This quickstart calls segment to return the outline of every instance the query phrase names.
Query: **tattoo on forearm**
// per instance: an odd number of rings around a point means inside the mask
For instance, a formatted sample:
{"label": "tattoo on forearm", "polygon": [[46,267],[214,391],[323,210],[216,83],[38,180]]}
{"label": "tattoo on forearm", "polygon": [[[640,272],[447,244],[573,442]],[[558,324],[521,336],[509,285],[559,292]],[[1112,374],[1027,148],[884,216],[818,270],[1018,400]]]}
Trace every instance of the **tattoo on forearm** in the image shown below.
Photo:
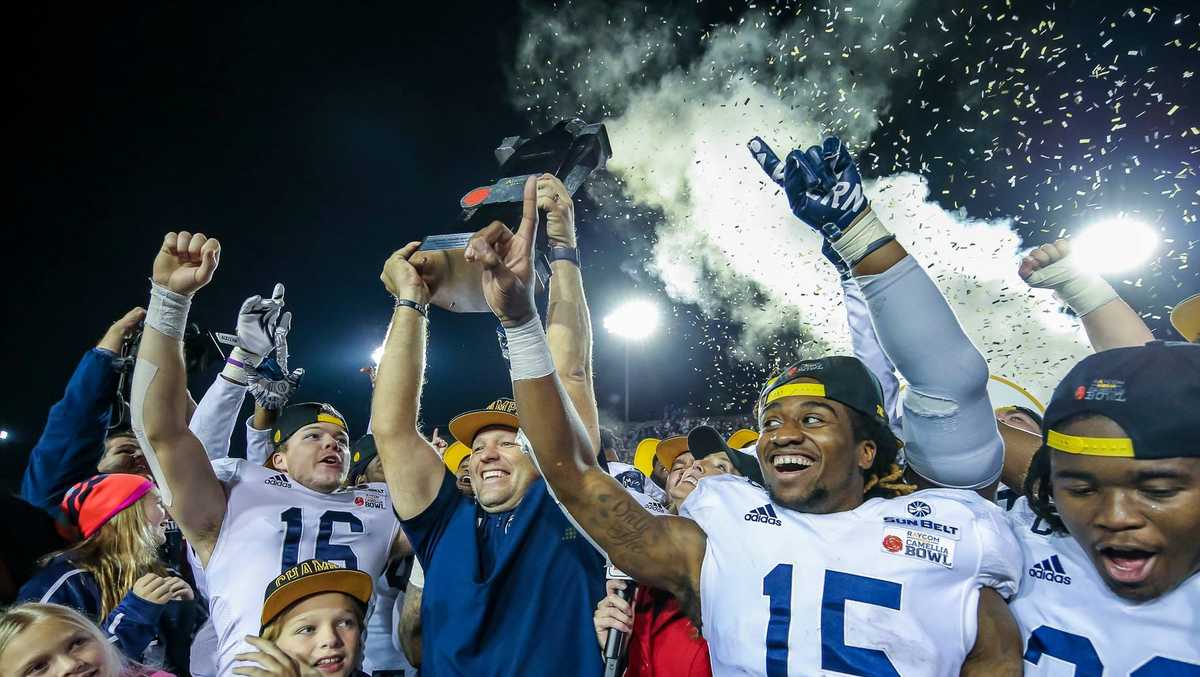
{"label": "tattoo on forearm", "polygon": [[623,550],[623,554],[646,554],[646,541],[647,531],[654,517],[639,505],[623,490],[618,495],[605,487],[596,493],[595,500],[599,507],[599,515],[604,523],[606,546],[612,550]]}

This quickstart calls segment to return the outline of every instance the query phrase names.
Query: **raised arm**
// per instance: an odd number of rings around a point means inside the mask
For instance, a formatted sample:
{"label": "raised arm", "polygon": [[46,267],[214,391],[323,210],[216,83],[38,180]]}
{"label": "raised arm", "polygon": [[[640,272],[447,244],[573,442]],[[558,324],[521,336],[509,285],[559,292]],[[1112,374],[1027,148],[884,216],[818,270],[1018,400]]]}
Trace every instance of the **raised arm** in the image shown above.
{"label": "raised arm", "polygon": [[210,281],[219,262],[220,243],[200,233],[193,235],[185,231],[167,234],[154,261],[151,297],[131,387],[131,421],[167,508],[203,562],[207,563],[225,514],[226,497],[199,440],[188,428],[186,378],[182,349],[182,339],[192,295]]}
{"label": "raised arm", "polygon": [[1020,263],[1019,274],[1031,287],[1052,289],[1057,297],[1079,316],[1094,351],[1098,352],[1114,348],[1139,346],[1153,340],[1153,335],[1142,319],[1116,292],[1109,283],[1094,272],[1078,269],[1070,258],[1070,241],[1060,238],[1054,243],[1041,246],[1030,251]]}
{"label": "raised arm", "polygon": [[115,361],[120,355],[123,342],[144,318],[145,311],[139,307],[131,310],[111,326],[94,349],[84,354],[67,385],[63,398],[51,408],[41,436],[30,453],[21,487],[21,498],[53,514],[58,513],[60,501],[68,488],[94,474],[104,449],[106,430],[110,422],[110,409],[118,378]]}
{"label": "raised arm", "polygon": [[371,427],[383,466],[393,505],[400,519],[407,520],[418,516],[434,502],[446,470],[433,447],[418,431],[419,404],[424,373],[427,330],[425,312],[432,294],[422,276],[409,260],[421,243],[413,241],[387,259],[381,278],[388,290],[397,300],[385,342],[383,354],[376,372],[371,412]]}
{"label": "raised arm", "polygon": [[[879,381],[884,395],[883,399],[890,426],[897,436],[902,436],[902,419],[900,401],[900,386],[895,367],[884,352],[872,323],[868,305],[859,286],[847,269],[841,281],[853,354],[866,365]],[[823,247],[823,253],[828,249],[831,254],[836,255],[831,248]]]}
{"label": "raised arm", "polygon": [[579,264],[572,199],[562,182],[551,174],[545,174],[537,178],[537,207],[547,214],[547,237],[553,252],[574,253],[575,260],[554,257],[550,263],[551,271],[546,331],[552,357],[562,383],[585,427],[594,449],[598,450],[600,445],[599,418],[594,389],[592,362],[592,327]]}
{"label": "raised arm", "polygon": [[897,241],[868,204],[855,163],[839,139],[828,136],[822,146],[793,150],[783,162],[757,137],[749,142],[752,154],[772,179],[784,188],[794,213],[822,236],[851,268],[866,300],[873,326],[885,353],[910,385],[903,401],[903,425],[908,465],[920,478],[920,484],[975,489],[989,498],[1001,473],[1003,448],[987,392],[988,368],[985,360],[968,338],[947,303],[928,275]]}
{"label": "raised arm", "polygon": [[596,466],[596,455],[587,431],[560,381],[532,299],[533,246],[537,228],[535,180],[526,183],[523,218],[516,234],[497,221],[473,235],[464,254],[469,262],[482,263],[484,296],[507,334],[514,394],[522,419],[522,429],[532,448],[534,460],[562,506],[587,535],[605,550],[614,564],[638,580],[675,593],[689,610],[695,612],[701,562],[705,551],[705,535],[693,521],[673,516],[654,516],[643,508],[620,484]]}

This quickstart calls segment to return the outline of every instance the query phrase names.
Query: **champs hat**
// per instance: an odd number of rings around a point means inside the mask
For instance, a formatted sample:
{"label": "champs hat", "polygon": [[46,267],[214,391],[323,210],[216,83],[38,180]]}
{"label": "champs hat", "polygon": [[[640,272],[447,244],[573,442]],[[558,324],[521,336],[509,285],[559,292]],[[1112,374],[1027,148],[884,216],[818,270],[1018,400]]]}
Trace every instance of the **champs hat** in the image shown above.
{"label": "champs hat", "polygon": [[78,528],[83,538],[90,538],[106,523],[122,511],[139,500],[154,487],[151,481],[139,475],[114,473],[96,475],[73,486],[66,493],[61,503],[62,512],[72,525]]}
{"label": "champs hat", "polygon": [[291,605],[313,595],[331,592],[339,592],[350,596],[366,607],[370,603],[373,592],[372,580],[369,574],[355,569],[348,569],[327,561],[312,559],[301,562],[284,571],[272,580],[266,589],[261,617],[261,628],[265,628]]}
{"label": "champs hat", "polygon": [[360,438],[351,445],[351,463],[348,477],[352,480],[360,476],[365,473],[369,464],[379,455],[376,446],[373,435],[369,433]]}
{"label": "champs hat", "polygon": [[[891,432],[885,409],[882,389],[877,379],[861,361],[856,358],[844,356],[830,356],[822,358],[800,361],[787,368],[766,383],[761,392],[758,404],[759,411],[779,398],[791,396],[820,397],[836,401],[857,411],[877,423],[898,450],[904,443]],[[815,383],[798,381],[803,378],[814,379]]]}
{"label": "champs hat", "polygon": [[494,401],[485,408],[461,414],[452,419],[448,425],[448,429],[455,439],[470,447],[479,431],[487,427],[498,426],[509,428],[515,431],[519,429],[516,402],[510,398],[502,398]]}
{"label": "champs hat", "polygon": [[1200,342],[1200,294],[1196,294],[1181,302],[1173,309],[1170,318],[1175,329],[1188,341],[1195,343]]}
{"label": "champs hat", "polygon": [[321,422],[330,423],[340,427],[348,432],[348,425],[344,417],[331,405],[323,403],[310,402],[286,406],[280,413],[272,432],[272,441],[277,446],[282,444],[301,428],[308,425]]}
{"label": "champs hat", "polygon": [[[1112,349],[1088,356],[1075,365],[1056,388],[1046,413],[1043,440],[1046,446],[1061,452],[1096,456],[1152,459],[1200,457],[1200,402],[1200,344],[1154,341],[1142,346]],[[1082,414],[1096,414],[1112,419],[1128,434],[1129,438],[1093,438],[1068,435],[1057,430],[1065,421]]]}
{"label": "champs hat", "polygon": [[709,426],[699,426],[688,433],[688,446],[695,458],[700,459],[719,452],[725,452],[738,473],[762,485],[764,481],[756,453],[732,447],[721,436],[715,429]]}

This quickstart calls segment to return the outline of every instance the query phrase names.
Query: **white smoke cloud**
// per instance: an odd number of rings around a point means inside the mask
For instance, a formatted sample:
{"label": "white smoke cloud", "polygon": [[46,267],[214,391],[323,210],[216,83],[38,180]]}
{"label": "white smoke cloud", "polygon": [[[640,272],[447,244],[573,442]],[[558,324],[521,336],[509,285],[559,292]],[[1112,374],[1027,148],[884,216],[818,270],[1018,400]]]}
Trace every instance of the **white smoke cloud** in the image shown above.
{"label": "white smoke cloud", "polygon": [[[672,299],[698,305],[704,312],[731,317],[743,327],[740,356],[751,359],[789,323],[797,322],[815,342],[808,350],[850,352],[837,274],[820,254],[820,238],[791,215],[786,199],[753,161],[744,143],[760,134],[782,155],[793,147],[818,143],[822,135],[834,130],[852,143],[865,141],[883,118],[898,49],[919,49],[895,33],[910,5],[900,2],[836,16],[798,18],[790,23],[749,14],[740,24],[710,28],[696,53],[686,62],[672,42],[684,33],[683,22],[633,12],[633,19],[620,17],[623,5],[588,8],[578,5],[529,16],[514,81],[520,104],[549,116],[603,114],[615,152],[608,167],[633,205],[661,212],[646,270],[660,278]],[[1020,382],[1044,400],[1067,367],[1089,351],[1077,322],[1062,314],[1048,293],[1029,291],[1016,275],[1020,239],[1008,220],[979,221],[929,202],[929,188],[921,176],[903,173],[868,182],[867,193],[880,217],[929,271],[995,372]],[[608,30],[573,31],[573,27],[607,25]],[[574,36],[564,45],[554,41],[566,33]],[[749,289],[758,303],[747,303]]]}

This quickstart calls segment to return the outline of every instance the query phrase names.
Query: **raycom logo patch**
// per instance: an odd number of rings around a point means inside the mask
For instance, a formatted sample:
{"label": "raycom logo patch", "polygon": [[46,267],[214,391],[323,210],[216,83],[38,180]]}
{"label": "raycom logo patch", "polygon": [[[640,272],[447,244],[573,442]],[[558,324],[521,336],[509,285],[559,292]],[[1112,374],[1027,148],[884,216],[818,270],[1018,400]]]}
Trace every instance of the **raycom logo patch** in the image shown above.
{"label": "raycom logo patch", "polygon": [[946,536],[898,527],[885,527],[881,547],[883,551],[891,554],[925,561],[947,568],[953,568],[956,542]]}

